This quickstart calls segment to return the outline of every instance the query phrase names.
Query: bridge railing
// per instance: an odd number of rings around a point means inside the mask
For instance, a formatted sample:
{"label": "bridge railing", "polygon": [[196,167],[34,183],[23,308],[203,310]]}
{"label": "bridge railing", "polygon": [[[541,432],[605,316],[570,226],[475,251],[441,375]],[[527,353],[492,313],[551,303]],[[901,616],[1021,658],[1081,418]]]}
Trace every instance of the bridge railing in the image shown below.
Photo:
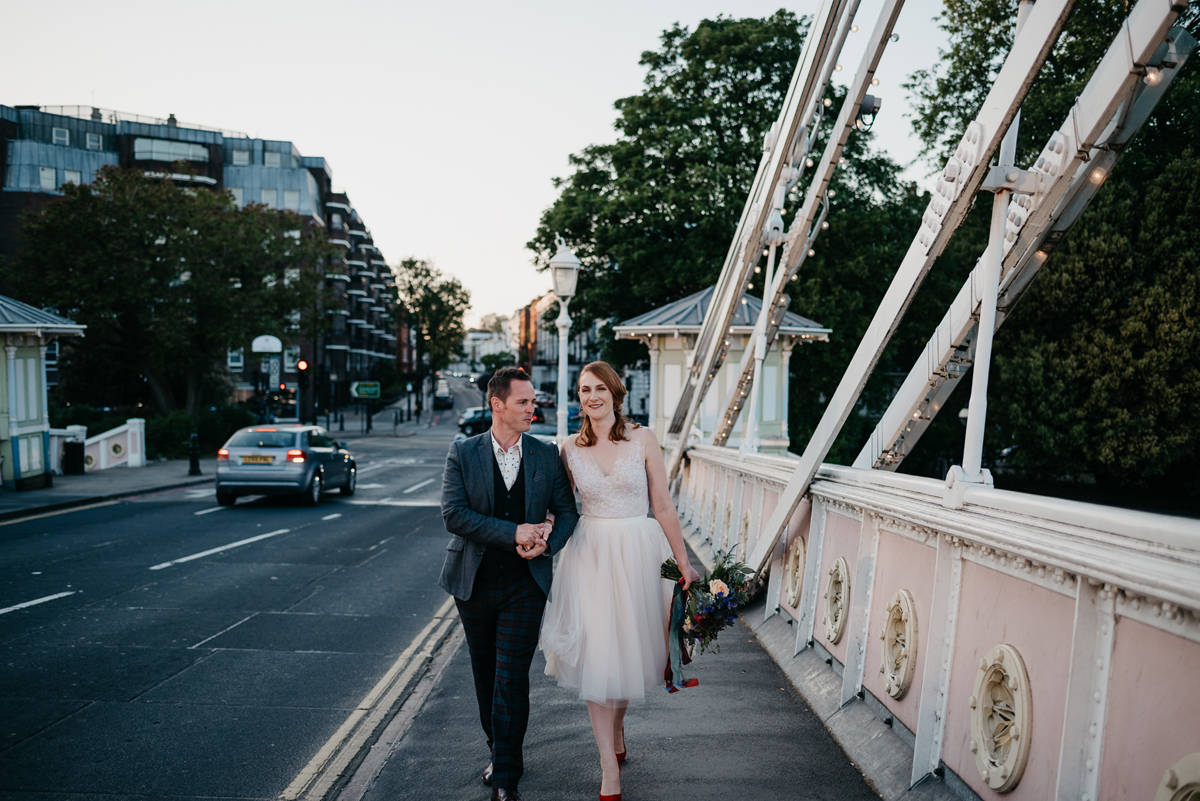
{"label": "bridge railing", "polygon": [[[773,553],[767,587],[767,618],[778,616],[796,629],[794,653],[817,652],[840,677],[842,707],[864,698],[912,748],[912,783],[947,768],[980,797],[1098,799],[1100,787],[1125,787],[1130,797],[1152,798],[1163,782],[1187,783],[1191,761],[1200,769],[1200,733],[1192,723],[1200,717],[1200,523],[1194,520],[1140,512],[879,471],[823,465]],[[691,545],[706,558],[730,551],[745,560],[798,462],[794,457],[742,455],[731,448],[692,446],[678,488],[677,507]]]}

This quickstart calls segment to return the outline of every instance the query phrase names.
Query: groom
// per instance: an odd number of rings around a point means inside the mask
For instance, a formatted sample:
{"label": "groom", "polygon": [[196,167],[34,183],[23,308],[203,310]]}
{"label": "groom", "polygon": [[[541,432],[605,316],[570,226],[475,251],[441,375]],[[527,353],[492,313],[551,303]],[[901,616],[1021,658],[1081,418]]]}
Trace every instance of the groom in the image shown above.
{"label": "groom", "polygon": [[492,785],[492,801],[519,801],[518,784],[523,772],[522,746],[529,715],[529,675],[552,577],[552,557],[566,544],[578,520],[577,506],[556,447],[527,436],[535,409],[535,393],[529,376],[517,367],[499,369],[488,382],[487,397],[492,416],[492,430],[451,444],[444,471],[441,508],[445,526],[452,535],[439,584],[456,599],[469,650],[481,722],[493,757],[482,778]]}

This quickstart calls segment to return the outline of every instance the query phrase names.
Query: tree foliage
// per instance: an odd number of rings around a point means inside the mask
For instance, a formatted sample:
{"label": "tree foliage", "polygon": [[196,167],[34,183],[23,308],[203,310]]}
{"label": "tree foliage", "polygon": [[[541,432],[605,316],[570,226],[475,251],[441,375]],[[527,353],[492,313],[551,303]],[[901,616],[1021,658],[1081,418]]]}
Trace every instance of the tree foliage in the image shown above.
{"label": "tree foliage", "polygon": [[464,318],[470,306],[470,294],[456,278],[446,276],[428,261],[408,257],[392,269],[398,290],[398,300],[410,324],[416,328],[416,347],[419,365],[424,363],[424,354],[429,354],[430,369],[440,370],[458,358],[465,331]]}
{"label": "tree foliage", "polygon": [[[663,33],[659,50],[643,52],[639,63],[647,69],[643,92],[617,101],[616,142],[593,145],[570,157],[573,174],[553,181],[560,196],[542,215],[535,238],[528,244],[544,267],[555,250],[554,234],[562,234],[584,263],[570,311],[584,328],[596,319],[619,321],[703,289],[716,281],[762,152],[763,135],[774,122],[796,64],[807,23],[782,10],[767,19],[719,18],[700,22],[694,32],[677,24]],[[636,357],[634,352],[613,350],[616,343],[609,342],[604,356],[622,363]]]}
{"label": "tree foliage", "polygon": [[170,180],[105,166],[91,185],[65,185],[63,198],[26,217],[19,234],[25,246],[1,278],[19,299],[55,311],[89,327],[84,338],[71,341],[63,353],[61,392],[76,401],[100,406],[129,405],[148,400],[164,415],[181,409],[194,417],[204,405],[226,402],[228,388],[223,369],[228,348],[259,334],[274,334],[284,338],[302,328],[312,330],[321,324],[316,308],[322,282],[315,268],[330,252],[320,228],[306,228],[298,214],[253,205],[238,209],[229,193],[182,189]]}
{"label": "tree foliage", "polygon": [[[1103,486],[1143,493],[1148,480],[1171,487],[1176,505],[1200,501],[1200,484],[1187,467],[1200,444],[1196,396],[1200,362],[1194,331],[1200,312],[1196,283],[1200,267],[1199,210],[1193,197],[1200,161],[1190,147],[1200,140],[1196,110],[1200,96],[1200,78],[1194,63],[1188,63],[1131,145],[1096,199],[1055,252],[997,336],[989,398],[989,451],[1017,445],[1010,462],[1034,478],[1093,477]],[[979,106],[1011,43],[1016,7],[1010,0],[948,0],[941,25],[951,39],[937,66],[914,75],[908,86],[918,98],[913,122],[933,166],[939,165]],[[1060,125],[1128,13],[1130,4],[1077,0],[1060,39],[1022,106],[1018,165],[1028,163]],[[960,270],[987,246],[986,214],[977,213],[990,201],[977,207],[956,236],[957,250],[947,252],[933,269]],[[908,468],[930,461],[933,450],[945,446],[957,420],[938,420],[917,449]],[[1192,3],[1180,23],[1196,33],[1199,5]],[[967,403],[963,390],[954,406]]]}

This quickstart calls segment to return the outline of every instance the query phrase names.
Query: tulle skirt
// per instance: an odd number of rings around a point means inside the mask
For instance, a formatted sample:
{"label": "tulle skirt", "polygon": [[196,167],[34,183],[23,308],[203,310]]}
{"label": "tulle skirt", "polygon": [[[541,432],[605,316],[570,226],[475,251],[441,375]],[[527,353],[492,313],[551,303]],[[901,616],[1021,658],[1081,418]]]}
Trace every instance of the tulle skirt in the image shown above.
{"label": "tulle skirt", "polygon": [[546,674],[556,678],[560,686],[576,691],[581,699],[618,707],[644,701],[648,691],[662,685],[667,658],[667,622],[673,586],[661,577],[661,563],[672,555],[659,522],[647,517],[617,519],[583,516],[558,560],[538,642],[547,659]]}

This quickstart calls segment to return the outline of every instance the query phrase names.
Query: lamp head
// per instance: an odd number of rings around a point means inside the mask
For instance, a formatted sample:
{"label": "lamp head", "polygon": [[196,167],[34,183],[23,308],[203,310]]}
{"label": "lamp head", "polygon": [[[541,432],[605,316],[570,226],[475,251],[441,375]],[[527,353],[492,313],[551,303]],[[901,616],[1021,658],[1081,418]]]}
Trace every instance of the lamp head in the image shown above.
{"label": "lamp head", "polygon": [[561,300],[569,300],[575,293],[578,274],[581,267],[581,262],[571,249],[567,247],[565,241],[559,236],[558,241],[558,251],[551,260],[549,264],[552,275],[555,295]]}

